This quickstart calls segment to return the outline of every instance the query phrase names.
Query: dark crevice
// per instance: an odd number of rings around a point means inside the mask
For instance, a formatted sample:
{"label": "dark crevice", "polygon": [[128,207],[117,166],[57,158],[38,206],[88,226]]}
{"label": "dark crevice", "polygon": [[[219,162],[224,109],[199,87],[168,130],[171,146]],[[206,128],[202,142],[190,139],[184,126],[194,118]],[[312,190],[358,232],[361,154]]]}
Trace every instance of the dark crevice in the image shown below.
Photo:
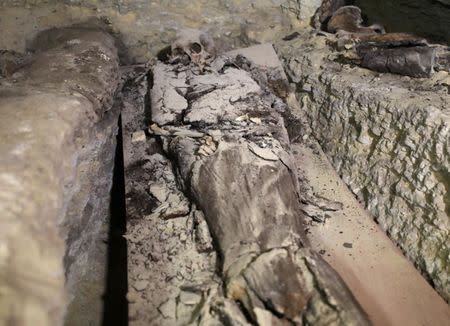
{"label": "dark crevice", "polygon": [[106,283],[106,290],[103,298],[104,302],[103,319],[102,325],[128,325],[128,303],[126,297],[128,286],[127,263],[127,245],[126,240],[123,236],[126,231],[125,183],[124,176],[124,165],[121,115],[119,118],[119,129],[117,137],[117,142],[113,180],[111,192],[110,215],[110,222],[108,246],[108,259]]}
{"label": "dark crevice", "polygon": [[147,91],[145,95],[144,102],[144,120],[145,126],[149,126],[152,122],[151,109],[151,97],[150,99],[151,91],[152,87],[153,89],[154,80],[153,71],[150,69],[147,75],[147,83],[148,83],[147,87]]}
{"label": "dark crevice", "polygon": [[442,8],[450,9],[450,4],[448,4],[438,0],[431,0],[431,3],[437,5],[444,7]]}

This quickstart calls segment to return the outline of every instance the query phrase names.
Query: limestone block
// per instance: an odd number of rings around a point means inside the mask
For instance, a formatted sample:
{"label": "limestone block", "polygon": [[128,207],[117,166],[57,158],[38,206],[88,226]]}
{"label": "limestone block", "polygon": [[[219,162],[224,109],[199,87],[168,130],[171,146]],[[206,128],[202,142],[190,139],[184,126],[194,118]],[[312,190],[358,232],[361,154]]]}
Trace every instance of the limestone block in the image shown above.
{"label": "limestone block", "polygon": [[[0,297],[0,323],[52,325],[62,324],[64,313],[68,310],[68,316],[73,317],[71,303],[77,302],[78,317],[85,318],[83,322],[101,318],[101,294],[104,288],[100,283],[104,276],[105,248],[102,241],[106,235],[105,225],[108,216],[109,192],[111,184],[117,117],[117,110],[111,110],[111,100],[118,83],[118,59],[113,38],[106,33],[96,30],[66,29],[62,31],[53,30],[41,35],[33,56],[27,64],[15,72],[12,77],[0,80],[0,109],[2,113],[0,136],[0,148],[2,155],[0,162],[0,217],[2,226],[0,234],[0,276],[0,288],[3,293]],[[91,309],[96,316],[85,314],[87,308]],[[44,42],[48,37],[55,42]]]}
{"label": "limestone block", "polygon": [[279,44],[278,50],[284,61],[287,73],[300,90],[306,82],[311,85],[312,93],[302,91],[298,93],[299,98],[306,97],[305,106],[296,113],[308,122],[313,137],[317,139],[337,171],[350,188],[371,212],[383,228],[446,300],[450,300],[449,256],[450,219],[447,205],[449,196],[447,191],[450,166],[450,158],[448,150],[450,117],[448,110],[450,99],[446,86],[433,79],[414,79],[391,74],[381,74],[339,63],[332,48],[327,45],[323,37],[312,37],[306,32],[295,40]]}

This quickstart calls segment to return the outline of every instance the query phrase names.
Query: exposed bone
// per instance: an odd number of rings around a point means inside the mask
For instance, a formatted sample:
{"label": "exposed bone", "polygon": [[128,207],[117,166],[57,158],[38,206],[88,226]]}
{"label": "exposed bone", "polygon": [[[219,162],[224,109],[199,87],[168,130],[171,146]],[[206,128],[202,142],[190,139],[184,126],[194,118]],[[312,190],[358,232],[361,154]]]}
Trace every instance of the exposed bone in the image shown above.
{"label": "exposed bone", "polygon": [[161,136],[171,136],[175,137],[178,136],[182,137],[201,138],[205,136],[205,134],[200,132],[191,130],[184,128],[175,127],[167,126],[161,128],[156,124],[151,124],[148,131],[154,135]]}
{"label": "exposed bone", "polygon": [[[171,46],[172,56],[171,63],[180,62],[186,64],[191,62],[203,69],[204,66],[211,63],[214,59],[216,55],[216,51],[213,39],[208,34],[198,30],[185,28],[178,33],[177,38]],[[187,55],[188,60],[185,59]]]}

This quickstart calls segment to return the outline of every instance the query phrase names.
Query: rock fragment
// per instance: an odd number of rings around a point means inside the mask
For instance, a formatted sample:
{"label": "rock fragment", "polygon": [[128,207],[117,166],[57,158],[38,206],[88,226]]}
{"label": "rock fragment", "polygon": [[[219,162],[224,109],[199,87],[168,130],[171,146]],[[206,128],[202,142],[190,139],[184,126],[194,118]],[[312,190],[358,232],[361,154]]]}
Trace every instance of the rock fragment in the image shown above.
{"label": "rock fragment", "polygon": [[158,311],[161,313],[164,318],[171,319],[175,319],[176,317],[176,303],[174,299],[170,299],[158,306]]}
{"label": "rock fragment", "polygon": [[202,299],[202,295],[199,294],[194,292],[188,291],[182,291],[179,296],[179,301],[184,304],[187,305],[198,305]]}
{"label": "rock fragment", "polygon": [[208,226],[206,221],[202,212],[197,209],[194,213],[195,233],[195,238],[197,250],[200,252],[209,252],[213,250],[212,240]]}
{"label": "rock fragment", "polygon": [[252,153],[261,158],[266,160],[273,161],[278,161],[279,159],[277,155],[269,148],[262,148],[257,145],[253,143],[249,143],[248,147]]}
{"label": "rock fragment", "polygon": [[132,139],[131,141],[132,143],[143,142],[146,140],[146,136],[144,131],[141,130],[141,131],[134,132],[132,135]]}
{"label": "rock fragment", "polygon": [[137,281],[133,286],[136,290],[137,291],[142,291],[146,289],[149,283],[149,282],[145,280],[140,280],[142,281]]}
{"label": "rock fragment", "polygon": [[156,183],[151,183],[149,187],[150,194],[155,197],[158,201],[162,203],[166,201],[168,198],[170,191],[165,183],[161,182],[154,182]]}

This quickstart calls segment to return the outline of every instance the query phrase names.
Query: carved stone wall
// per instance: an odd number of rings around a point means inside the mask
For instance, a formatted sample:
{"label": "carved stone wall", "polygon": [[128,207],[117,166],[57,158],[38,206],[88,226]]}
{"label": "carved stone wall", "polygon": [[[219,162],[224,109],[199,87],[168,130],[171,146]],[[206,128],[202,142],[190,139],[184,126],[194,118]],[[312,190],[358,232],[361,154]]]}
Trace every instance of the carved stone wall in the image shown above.
{"label": "carved stone wall", "polygon": [[284,59],[287,73],[296,85],[304,116],[311,129],[311,136],[318,140],[335,168],[349,187],[360,199],[384,229],[436,288],[445,299],[450,300],[449,232],[450,228],[449,206],[450,200],[450,159],[449,142],[450,120],[448,87],[449,83],[448,72],[441,71],[428,79],[417,79],[390,74],[381,74],[341,63],[338,54],[327,45],[324,37],[313,37],[305,32],[296,40],[279,44],[279,53]]}
{"label": "carved stone wall", "polygon": [[0,34],[0,47],[21,51],[25,49],[27,40],[32,39],[36,32],[50,27],[71,25],[94,17],[103,19],[108,22],[120,36],[129,50],[132,58],[142,62],[150,59],[160,50],[172,42],[176,33],[182,28],[201,28],[207,31],[216,39],[216,43],[223,48],[238,47],[259,42],[272,42],[307,24],[320,2],[307,0],[298,1],[284,0],[247,0],[243,1],[231,0],[222,1],[216,0],[189,1],[183,0],[157,1],[138,0],[130,1],[112,1],[80,0],[76,1],[38,0],[8,0],[0,2],[0,30],[9,32]]}

